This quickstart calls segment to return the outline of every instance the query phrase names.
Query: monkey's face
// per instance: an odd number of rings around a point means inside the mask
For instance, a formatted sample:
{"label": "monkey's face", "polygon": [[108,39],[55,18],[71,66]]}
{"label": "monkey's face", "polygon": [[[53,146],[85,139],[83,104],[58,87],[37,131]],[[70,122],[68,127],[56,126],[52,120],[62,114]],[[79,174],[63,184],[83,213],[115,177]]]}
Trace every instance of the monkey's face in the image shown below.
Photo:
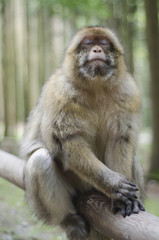
{"label": "monkey's face", "polygon": [[[90,82],[94,82],[98,83],[102,81],[111,87],[117,84],[119,79],[123,79],[126,69],[124,58],[124,52],[122,47],[118,39],[114,33],[110,30],[106,28],[102,27],[89,27],[83,29],[76,33],[67,49],[63,65],[64,72],[67,77],[67,79],[77,85],[78,84],[85,87],[87,86],[90,87]],[[82,85],[83,79],[86,80],[84,85]],[[92,85],[96,87],[98,85]]]}
{"label": "monkey's face", "polygon": [[80,43],[78,49],[78,60],[79,72],[85,77],[94,78],[92,77],[100,76],[108,78],[112,76],[112,75],[115,70],[116,61],[115,60],[115,52],[113,51],[113,47],[112,45],[105,35],[88,35],[90,36],[85,36]]}

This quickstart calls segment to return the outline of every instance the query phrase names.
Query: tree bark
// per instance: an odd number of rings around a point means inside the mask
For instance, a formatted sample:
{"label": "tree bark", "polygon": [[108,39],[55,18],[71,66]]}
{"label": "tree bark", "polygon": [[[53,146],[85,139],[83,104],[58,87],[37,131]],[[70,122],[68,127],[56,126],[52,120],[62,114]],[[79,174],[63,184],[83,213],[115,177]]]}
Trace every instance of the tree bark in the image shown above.
{"label": "tree bark", "polygon": [[147,35],[147,41],[149,53],[150,69],[151,85],[152,105],[152,111],[153,131],[153,140],[152,147],[153,145],[152,154],[152,159],[150,172],[155,173],[155,172],[159,173],[159,149],[158,145],[159,141],[159,36],[158,15],[158,11],[157,0],[149,1],[150,0],[145,0],[146,23]]}
{"label": "tree bark", "polygon": [[[134,62],[133,49],[135,34],[135,30],[134,17],[136,9],[136,0],[129,0],[129,2],[128,4],[128,0],[122,0],[122,8],[121,27],[121,34],[123,42],[125,49],[125,56],[128,69],[128,70],[132,75],[134,72]],[[129,15],[129,19],[128,17]]]}
{"label": "tree bark", "polygon": [[100,193],[90,192],[83,196],[79,203],[80,207],[80,212],[87,220],[95,230],[102,233],[111,239],[118,240],[149,240],[147,239],[155,240],[159,239],[159,218],[147,212],[139,212],[138,214],[134,214],[129,217],[123,218],[120,213],[114,215],[111,211],[111,205],[110,201],[107,197]]}
{"label": "tree bark", "polygon": [[[78,209],[79,207],[79,213],[85,217],[92,227],[90,235],[88,240],[105,240],[109,238],[116,240],[149,240],[147,239],[155,240],[159,240],[159,218],[149,213],[145,212],[141,212],[138,214],[134,214],[129,217],[123,218],[120,213],[114,215],[111,211],[111,205],[110,200],[104,195],[100,193],[96,192],[89,192],[82,196],[79,200]],[[0,150],[0,176],[11,182],[21,188],[25,190],[25,186],[23,178],[23,170],[26,162],[10,154]]]}
{"label": "tree bark", "polygon": [[25,163],[26,162],[18,158],[13,155],[8,153],[1,150],[0,151],[0,177],[1,177],[14,184],[24,190],[25,190],[25,187],[23,178],[23,174]]}
{"label": "tree bark", "polygon": [[4,104],[4,113],[5,131],[4,135],[7,136],[14,136],[15,132],[16,114],[16,108],[15,103],[16,105],[15,98],[15,92],[14,65],[14,61],[13,40],[14,42],[13,35],[13,21],[11,20],[13,17],[13,10],[11,5],[11,1],[5,1],[3,0],[2,3],[2,13],[1,11],[2,19],[2,67],[3,73],[2,71],[3,80],[3,84]]}

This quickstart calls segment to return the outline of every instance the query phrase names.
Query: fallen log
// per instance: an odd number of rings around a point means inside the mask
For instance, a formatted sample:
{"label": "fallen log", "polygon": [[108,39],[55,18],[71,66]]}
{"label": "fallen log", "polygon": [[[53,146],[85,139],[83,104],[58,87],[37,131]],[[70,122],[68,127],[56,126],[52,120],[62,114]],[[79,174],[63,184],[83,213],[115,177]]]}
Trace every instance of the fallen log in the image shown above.
{"label": "fallen log", "polygon": [[[141,212],[138,214],[134,214],[129,217],[123,218],[119,213],[115,215],[111,212],[111,206],[110,199],[102,194],[94,192],[87,193],[79,199],[79,211],[87,220],[93,228],[90,235],[89,240],[104,240],[109,239],[106,237],[112,238],[115,240],[159,240],[159,218],[147,212]],[[22,160],[10,154],[0,150],[0,176],[5,179],[9,181],[19,187],[25,190],[25,187],[23,179],[23,173],[25,162]]]}

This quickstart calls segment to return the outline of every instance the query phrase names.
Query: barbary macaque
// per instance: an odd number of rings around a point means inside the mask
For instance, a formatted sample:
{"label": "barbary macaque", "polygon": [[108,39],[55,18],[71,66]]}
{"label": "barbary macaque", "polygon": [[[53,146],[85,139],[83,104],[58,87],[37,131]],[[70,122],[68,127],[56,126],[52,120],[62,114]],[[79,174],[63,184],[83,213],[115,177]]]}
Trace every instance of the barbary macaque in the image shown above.
{"label": "barbary macaque", "polygon": [[41,95],[37,104],[31,113],[27,123],[21,149],[22,156],[27,160],[24,174],[27,200],[34,214],[41,220],[47,224],[63,226],[69,240],[81,240],[87,238],[89,231],[89,226],[83,217],[79,215],[74,203],[74,199],[81,194],[93,189],[101,192],[110,198],[112,203],[112,210],[115,212],[119,210],[124,217],[145,210],[140,200],[143,190],[143,176],[141,168],[135,157],[136,153],[137,137],[139,129],[139,118],[141,106],[140,94],[133,79],[127,71],[124,59],[124,51],[118,39],[112,31],[103,27],[88,27],[79,31],[73,38],[67,49],[62,66],[51,77],[44,86]]}

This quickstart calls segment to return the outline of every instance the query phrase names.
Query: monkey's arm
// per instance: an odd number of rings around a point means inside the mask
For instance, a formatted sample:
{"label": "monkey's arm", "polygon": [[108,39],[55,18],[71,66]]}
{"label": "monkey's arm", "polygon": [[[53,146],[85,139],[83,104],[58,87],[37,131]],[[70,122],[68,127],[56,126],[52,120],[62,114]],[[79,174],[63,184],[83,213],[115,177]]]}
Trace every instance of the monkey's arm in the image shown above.
{"label": "monkey's arm", "polygon": [[[122,174],[130,181],[132,181],[132,170],[133,160],[135,152],[136,138],[135,140],[134,132],[126,128],[128,127],[124,126],[122,127],[127,130],[122,131],[121,129],[118,130],[118,134],[116,136],[110,137],[110,138],[107,144],[107,149],[105,155],[105,159],[107,167],[108,166],[115,171],[116,171]],[[121,123],[121,125],[124,125],[126,123]]]}
{"label": "monkey's arm", "polygon": [[[120,173],[126,177],[129,181],[136,180],[134,179],[133,168],[135,167],[133,163],[136,149],[136,144],[137,138],[139,113],[137,111],[135,112],[121,111],[123,112],[118,113],[117,119],[118,121],[117,127],[116,129],[110,137],[108,143],[107,142],[107,147],[105,155],[105,159],[106,165],[110,167],[113,170]],[[144,212],[144,208],[142,205],[141,201],[134,197],[134,200],[133,198],[128,200],[126,206],[117,201],[115,202],[113,207],[115,212],[117,208],[118,209],[121,209],[123,217],[124,216],[129,215],[133,212],[136,213],[140,211],[138,210],[143,210]],[[138,188],[139,186],[141,191],[142,190],[141,186],[142,185],[137,182]],[[136,195],[139,196],[139,194]]]}
{"label": "monkey's arm", "polygon": [[65,170],[71,170],[84,180],[89,183],[98,190],[99,190],[108,196],[114,199],[119,199],[125,202],[129,198],[134,198],[135,194],[134,193],[137,189],[135,185],[131,183],[122,175],[118,173],[113,171],[107,167],[100,161],[96,157],[89,146],[83,138],[79,136],[66,140],[63,144],[64,157],[63,162]]}
{"label": "monkey's arm", "polygon": [[107,127],[109,136],[107,143],[107,146],[105,154],[105,164],[113,170],[118,172],[122,174],[130,181],[132,181],[132,175],[133,161],[136,149],[137,138],[139,130],[140,115],[141,107],[141,101],[140,94],[137,88],[135,83],[129,74],[126,76],[127,80],[123,82],[120,89],[118,94],[116,94],[116,98],[114,101],[116,105],[116,109],[112,115],[110,119],[109,123]]}

